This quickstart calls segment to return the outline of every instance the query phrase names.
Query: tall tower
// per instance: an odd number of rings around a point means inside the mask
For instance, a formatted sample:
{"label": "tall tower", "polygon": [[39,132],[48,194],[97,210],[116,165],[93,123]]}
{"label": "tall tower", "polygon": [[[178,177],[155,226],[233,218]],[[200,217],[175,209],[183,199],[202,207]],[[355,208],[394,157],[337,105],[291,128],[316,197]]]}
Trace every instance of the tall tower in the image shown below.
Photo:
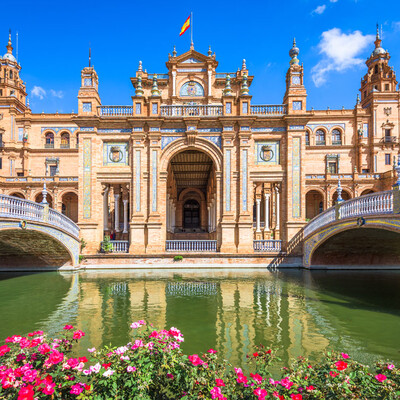
{"label": "tall tower", "polygon": [[11,32],[10,30],[8,43],[6,47],[7,51],[2,58],[0,55],[0,102],[9,104],[14,103],[18,108],[25,107],[26,97],[26,88],[19,75],[21,68],[13,54],[13,50],[11,38]]}
{"label": "tall tower", "polygon": [[88,116],[93,115],[97,115],[97,106],[101,106],[101,101],[98,90],[98,76],[94,68],[91,64],[91,52],[89,48],[89,66],[82,69],[81,74],[81,86],[78,93],[78,114]]}

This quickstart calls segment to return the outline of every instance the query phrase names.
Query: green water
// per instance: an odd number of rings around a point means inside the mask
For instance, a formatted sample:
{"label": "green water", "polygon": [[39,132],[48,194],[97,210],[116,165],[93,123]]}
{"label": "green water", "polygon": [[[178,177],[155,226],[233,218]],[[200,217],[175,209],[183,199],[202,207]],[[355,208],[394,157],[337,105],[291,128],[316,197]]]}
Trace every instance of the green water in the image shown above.
{"label": "green water", "polygon": [[259,343],[278,350],[284,364],[301,354],[315,360],[324,350],[329,348],[347,352],[359,361],[369,363],[380,358],[400,362],[400,271],[363,272],[359,271],[292,271],[274,272],[255,270],[220,270],[178,271],[123,270],[85,272],[78,274],[53,272],[29,274],[0,274],[0,338],[15,334],[21,334],[40,329],[55,335],[67,322],[87,332],[79,347],[80,355],[87,355],[86,349],[93,346],[99,347],[105,344],[122,345],[131,340],[130,322],[145,319],[160,328],[175,326],[184,333],[183,350],[188,353],[199,353],[212,347],[236,365],[243,365],[247,354]]}

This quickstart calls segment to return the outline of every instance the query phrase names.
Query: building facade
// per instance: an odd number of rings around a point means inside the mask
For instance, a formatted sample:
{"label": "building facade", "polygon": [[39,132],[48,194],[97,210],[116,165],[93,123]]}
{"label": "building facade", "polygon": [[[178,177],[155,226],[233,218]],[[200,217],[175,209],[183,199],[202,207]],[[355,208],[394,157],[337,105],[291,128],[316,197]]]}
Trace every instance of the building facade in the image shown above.
{"label": "building facade", "polygon": [[87,243],[86,254],[97,254],[105,234],[115,239],[114,250],[138,254],[162,254],[169,251],[196,251],[232,254],[273,253],[287,250],[307,221],[334,204],[339,178],[343,189],[342,197],[346,199],[391,188],[393,181],[393,161],[399,150],[399,95],[395,73],[388,63],[391,55],[381,47],[378,31],[374,50],[366,62],[367,72],[361,81],[360,94],[353,109],[328,110],[307,110],[307,92],[303,82],[304,70],[298,59],[299,50],[294,43],[290,53],[290,65],[286,74],[286,90],[281,105],[252,105],[251,86],[254,77],[249,74],[245,61],[235,73],[217,73],[218,61],[210,49],[206,56],[193,49],[179,56],[174,49],[166,64],[166,73],[148,73],[140,64],[131,80],[135,93],[128,106],[103,106],[99,93],[99,79],[93,66],[83,67],[78,95],[78,112],[69,114],[33,114],[30,108],[25,85],[20,76],[21,68],[14,56],[10,37],[6,53],[0,60],[0,192],[38,202],[42,201],[43,183],[47,185],[49,205],[79,224],[81,235]]}

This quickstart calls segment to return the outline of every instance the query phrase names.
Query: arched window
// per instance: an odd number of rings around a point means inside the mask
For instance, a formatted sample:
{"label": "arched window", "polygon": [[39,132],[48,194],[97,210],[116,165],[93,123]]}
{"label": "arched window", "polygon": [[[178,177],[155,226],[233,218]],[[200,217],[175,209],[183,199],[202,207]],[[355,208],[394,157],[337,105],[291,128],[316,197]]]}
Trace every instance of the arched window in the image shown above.
{"label": "arched window", "polygon": [[378,65],[375,65],[375,68],[374,73],[377,74],[378,72]]}
{"label": "arched window", "polygon": [[316,145],[324,145],[326,144],[325,139],[325,132],[321,129],[320,129],[316,131]]}
{"label": "arched window", "polygon": [[305,143],[308,147],[310,144],[310,135],[309,131],[306,131],[305,136]]}
{"label": "arched window", "polygon": [[12,79],[13,79],[13,72],[11,71],[9,71],[9,78]]}
{"label": "arched window", "polygon": [[61,148],[70,148],[70,137],[69,133],[65,132],[64,131],[61,135]]}
{"label": "arched window", "polygon": [[342,138],[341,131],[337,129],[333,129],[332,134],[332,145],[341,145],[342,143]]}
{"label": "arched window", "polygon": [[51,132],[47,132],[45,138],[46,142],[45,143],[45,148],[54,148],[54,134]]}

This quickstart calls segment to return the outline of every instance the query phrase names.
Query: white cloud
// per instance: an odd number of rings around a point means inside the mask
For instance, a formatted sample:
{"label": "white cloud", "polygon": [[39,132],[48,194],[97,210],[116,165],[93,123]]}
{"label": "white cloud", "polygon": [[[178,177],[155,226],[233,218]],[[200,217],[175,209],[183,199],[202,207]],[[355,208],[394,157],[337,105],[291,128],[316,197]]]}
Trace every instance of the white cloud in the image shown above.
{"label": "white cloud", "polygon": [[400,23],[398,20],[397,22],[393,22],[392,24],[394,31],[400,31]]}
{"label": "white cloud", "polygon": [[330,0],[331,3],[335,3],[339,0]]}
{"label": "white cloud", "polygon": [[323,5],[319,6],[311,12],[313,13],[311,14],[316,14],[320,15],[325,11],[326,7],[326,5]]}
{"label": "white cloud", "polygon": [[59,90],[60,91],[56,91],[52,89],[51,88],[50,92],[53,97],[56,97],[60,99],[63,98],[64,94],[63,91]]}
{"label": "white cloud", "polygon": [[359,66],[364,63],[364,59],[356,57],[375,40],[374,35],[364,35],[359,31],[355,31],[348,34],[344,33],[338,28],[333,29],[323,32],[321,40],[318,45],[319,52],[324,57],[311,69],[312,77],[314,84],[318,87],[325,83],[327,78],[327,74],[331,71],[337,71],[341,72],[351,68]]}
{"label": "white cloud", "polygon": [[42,87],[38,86],[34,86],[31,92],[31,96],[32,98],[37,97],[41,100],[46,96],[46,92]]}

